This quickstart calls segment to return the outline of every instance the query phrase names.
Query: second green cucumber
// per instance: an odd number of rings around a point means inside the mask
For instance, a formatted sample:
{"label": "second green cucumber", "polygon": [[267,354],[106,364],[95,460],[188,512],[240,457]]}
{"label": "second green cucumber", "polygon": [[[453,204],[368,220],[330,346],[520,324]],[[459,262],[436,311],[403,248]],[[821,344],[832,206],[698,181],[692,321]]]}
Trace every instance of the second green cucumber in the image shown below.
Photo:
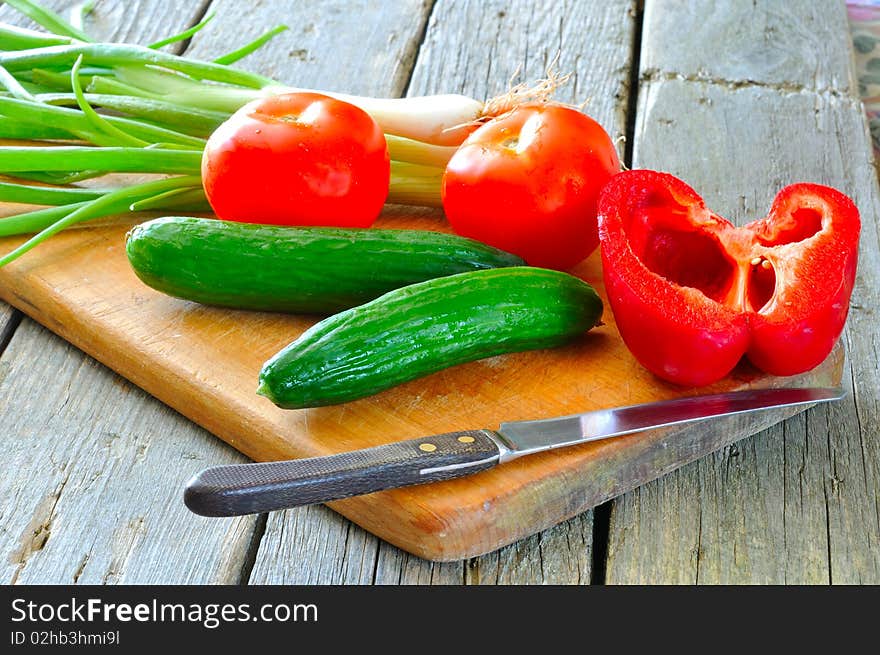
{"label": "second green cucumber", "polygon": [[283,408],[301,408],[342,403],[372,395],[388,388],[458,364],[505,353],[560,346],[599,324],[604,304],[591,286],[581,279],[562,272],[524,266],[462,273],[407,286],[390,292],[374,300],[322,320],[263,365],[258,392]]}

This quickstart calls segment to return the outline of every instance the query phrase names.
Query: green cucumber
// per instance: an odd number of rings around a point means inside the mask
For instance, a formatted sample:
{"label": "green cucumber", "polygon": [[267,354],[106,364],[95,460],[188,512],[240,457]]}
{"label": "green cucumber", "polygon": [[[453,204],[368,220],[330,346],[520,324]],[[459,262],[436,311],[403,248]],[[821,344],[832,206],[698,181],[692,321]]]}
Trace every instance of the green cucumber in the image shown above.
{"label": "green cucumber", "polygon": [[604,304],[591,286],[579,278],[557,271],[523,266],[462,273],[418,283],[389,292],[372,301],[321,320],[264,364],[260,373],[258,392],[280,407],[290,409],[336,404],[355,400],[457,364],[506,353],[560,346],[599,324]]}
{"label": "green cucumber", "polygon": [[331,313],[367,302],[389,291],[416,282],[467,271],[525,264],[520,258],[470,239],[431,231],[272,226],[222,221],[214,218],[164,217],[136,225],[126,237],[126,254],[135,273],[145,284],[167,294],[205,304],[251,310],[303,313]]}

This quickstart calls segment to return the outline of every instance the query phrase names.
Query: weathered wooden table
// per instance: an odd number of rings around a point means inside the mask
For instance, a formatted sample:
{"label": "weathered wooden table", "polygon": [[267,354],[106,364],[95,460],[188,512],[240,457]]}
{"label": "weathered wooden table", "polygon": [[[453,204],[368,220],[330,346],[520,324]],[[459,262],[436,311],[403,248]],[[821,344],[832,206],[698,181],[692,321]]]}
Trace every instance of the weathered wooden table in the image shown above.
{"label": "weathered wooden table", "polygon": [[[0,545],[4,583],[229,583],[377,584],[880,583],[880,330],[875,321],[880,275],[877,180],[854,75],[845,8],[843,2],[666,0],[550,1],[405,0],[365,1],[99,0],[86,27],[99,38],[146,43],[194,24],[209,11],[217,13],[212,25],[176,51],[209,59],[281,22],[291,28],[240,65],[300,86],[386,96],[454,91],[485,98],[505,90],[515,74],[526,81],[541,77],[555,58],[557,70],[573,73],[558,99],[580,103],[617,138],[627,166],[665,169],[688,180],[717,212],[734,220],[763,215],[777,189],[794,180],[834,185],[852,196],[862,211],[863,227],[859,273],[844,341],[850,358],[844,382],[853,392],[840,404],[814,408],[542,533],[470,561],[429,563],[390,546],[322,506],[223,520],[197,518],[180,503],[181,484],[204,466],[245,460],[243,456],[10,307],[0,304]],[[11,10],[1,7],[0,20],[27,24]],[[70,0],[44,3],[60,11],[75,4]]]}

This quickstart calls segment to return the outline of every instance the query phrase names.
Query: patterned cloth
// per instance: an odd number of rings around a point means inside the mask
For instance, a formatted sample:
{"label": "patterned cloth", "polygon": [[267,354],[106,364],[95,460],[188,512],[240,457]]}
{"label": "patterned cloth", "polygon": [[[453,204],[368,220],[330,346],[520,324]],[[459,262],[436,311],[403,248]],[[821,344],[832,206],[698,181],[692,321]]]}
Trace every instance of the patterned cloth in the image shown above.
{"label": "patterned cloth", "polygon": [[857,76],[858,76],[860,94],[865,107],[876,156],[880,159],[880,0],[860,0],[858,1],[847,1],[850,29],[853,41]]}

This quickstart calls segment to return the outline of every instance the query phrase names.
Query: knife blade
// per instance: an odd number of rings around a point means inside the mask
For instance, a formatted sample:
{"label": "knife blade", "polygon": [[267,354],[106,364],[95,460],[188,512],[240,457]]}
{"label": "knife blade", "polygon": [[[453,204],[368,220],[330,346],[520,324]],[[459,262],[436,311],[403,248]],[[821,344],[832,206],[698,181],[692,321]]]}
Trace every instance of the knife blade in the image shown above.
{"label": "knife blade", "polygon": [[184,488],[184,502],[192,512],[205,516],[231,516],[257,513],[326,502],[388,489],[467,476],[522,456],[638,432],[760,410],[834,401],[844,397],[845,391],[838,387],[758,389],[687,397],[598,410],[562,417],[501,423],[496,430],[482,429],[447,433],[326,456],[271,462],[217,466],[205,469],[194,476]]}

